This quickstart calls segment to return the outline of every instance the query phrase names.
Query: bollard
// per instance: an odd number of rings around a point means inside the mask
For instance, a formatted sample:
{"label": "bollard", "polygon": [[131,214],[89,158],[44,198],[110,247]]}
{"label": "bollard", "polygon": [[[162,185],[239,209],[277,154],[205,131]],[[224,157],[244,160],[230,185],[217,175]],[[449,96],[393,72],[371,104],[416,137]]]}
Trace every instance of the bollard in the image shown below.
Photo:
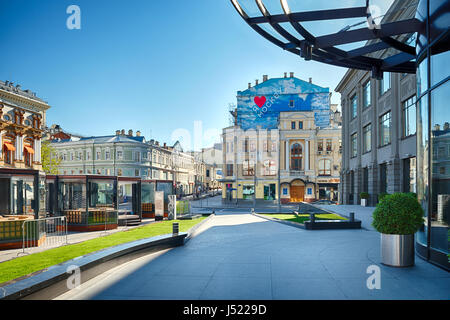
{"label": "bollard", "polygon": [[354,212],[350,212],[350,216],[349,219],[350,217],[350,222],[354,222],[355,218],[354,215],[355,217],[355,213]]}
{"label": "bollard", "polygon": [[212,212],[213,216],[215,214],[215,210],[213,208]]}
{"label": "bollard", "polygon": [[254,214],[255,212],[254,208],[251,208],[251,214]]}
{"label": "bollard", "polygon": [[311,223],[315,223],[315,214],[314,213],[310,213],[310,221]]}
{"label": "bollard", "polygon": [[177,236],[179,233],[179,223],[177,222],[178,223],[173,223],[173,236]]}

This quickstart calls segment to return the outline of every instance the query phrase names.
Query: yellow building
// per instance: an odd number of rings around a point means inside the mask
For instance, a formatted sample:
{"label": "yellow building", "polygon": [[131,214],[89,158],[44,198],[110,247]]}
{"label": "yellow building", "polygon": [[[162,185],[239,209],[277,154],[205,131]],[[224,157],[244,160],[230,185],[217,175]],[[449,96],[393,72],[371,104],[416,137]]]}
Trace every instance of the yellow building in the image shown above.
{"label": "yellow building", "polygon": [[[341,140],[340,112],[336,111],[336,106],[332,106],[330,125],[324,128],[317,127],[315,123],[314,112],[280,112],[278,128],[270,130],[260,129],[243,130],[238,126],[233,126],[223,129],[223,163],[222,198],[224,202],[232,202],[243,200],[252,200],[255,195],[257,200],[263,200],[274,201],[278,199],[278,186],[280,182],[280,195],[281,203],[311,202],[320,199],[337,200],[340,180]],[[280,171],[277,170],[280,162]]]}

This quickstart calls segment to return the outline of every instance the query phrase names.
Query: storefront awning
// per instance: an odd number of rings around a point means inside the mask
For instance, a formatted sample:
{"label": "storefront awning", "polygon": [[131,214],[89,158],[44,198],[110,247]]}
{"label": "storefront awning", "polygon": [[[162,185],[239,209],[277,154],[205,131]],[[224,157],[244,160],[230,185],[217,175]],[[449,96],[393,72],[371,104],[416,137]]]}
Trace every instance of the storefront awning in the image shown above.
{"label": "storefront awning", "polygon": [[15,146],[9,143],[5,142],[4,145],[7,149],[7,150],[11,151],[15,151],[16,150]]}
{"label": "storefront awning", "polygon": [[29,154],[33,154],[35,153],[33,148],[29,146],[24,146],[24,148]]}

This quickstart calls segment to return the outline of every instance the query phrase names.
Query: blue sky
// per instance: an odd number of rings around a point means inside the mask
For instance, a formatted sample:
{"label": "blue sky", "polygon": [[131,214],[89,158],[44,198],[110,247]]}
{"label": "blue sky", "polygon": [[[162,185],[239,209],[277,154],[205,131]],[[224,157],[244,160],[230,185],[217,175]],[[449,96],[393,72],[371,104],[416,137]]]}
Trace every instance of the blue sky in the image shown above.
{"label": "blue sky", "polygon": [[[247,83],[262,79],[262,74],[268,74],[270,78],[282,76],[284,72],[294,72],[297,77],[306,80],[312,76],[313,82],[333,91],[346,70],[314,62],[308,62],[273,45],[253,31],[238,15],[228,0],[130,0],[126,1],[90,0],[0,0],[0,37],[2,41],[0,79],[11,81],[33,91],[52,106],[47,115],[47,124],[59,123],[66,131],[87,135],[112,135],[116,129],[139,130],[148,138],[170,143],[173,130],[183,128],[193,132],[196,119],[202,121],[203,131],[212,128],[220,129],[228,125],[227,104],[236,102],[236,91],[247,89]],[[66,9],[71,3],[81,7],[81,30],[68,30],[66,26],[67,14]],[[334,92],[332,102],[339,103],[339,95]]]}

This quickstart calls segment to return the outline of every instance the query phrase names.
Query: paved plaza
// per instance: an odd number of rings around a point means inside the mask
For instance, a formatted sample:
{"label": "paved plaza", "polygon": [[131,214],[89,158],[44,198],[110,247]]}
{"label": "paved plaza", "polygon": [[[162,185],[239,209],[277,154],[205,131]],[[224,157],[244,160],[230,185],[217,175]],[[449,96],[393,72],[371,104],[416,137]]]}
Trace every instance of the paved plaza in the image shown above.
{"label": "paved plaza", "polygon": [[[380,265],[380,234],[368,227],[357,230],[335,230],[309,231],[266,220],[249,214],[249,210],[217,209],[216,216],[202,226],[194,237],[184,246],[151,254],[129,262],[84,283],[79,288],[63,294],[58,299],[255,299],[450,299],[450,273],[443,270],[417,257],[415,267],[400,269]],[[357,220],[364,216],[364,225],[369,225],[371,208],[362,208],[355,206],[331,206],[336,212],[355,211]],[[381,272],[381,289],[368,289],[367,280],[371,275],[367,273],[367,267],[377,265]]]}

